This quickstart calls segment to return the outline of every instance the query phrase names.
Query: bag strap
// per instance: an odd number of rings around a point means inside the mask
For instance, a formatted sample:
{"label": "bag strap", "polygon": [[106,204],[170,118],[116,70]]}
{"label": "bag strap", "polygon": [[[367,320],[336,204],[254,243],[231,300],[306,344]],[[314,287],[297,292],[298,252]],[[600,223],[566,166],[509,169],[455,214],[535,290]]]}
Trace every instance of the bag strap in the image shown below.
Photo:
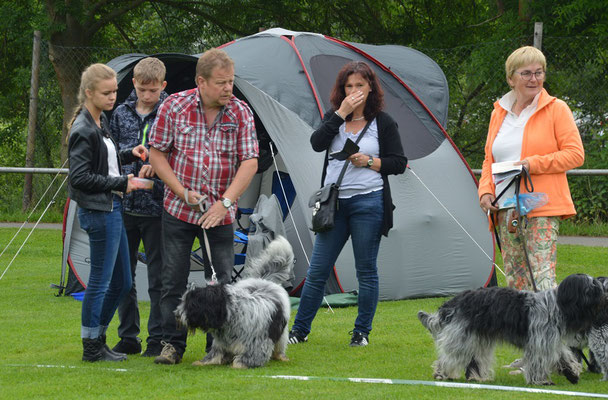
{"label": "bag strap", "polygon": [[[531,178],[527,169],[522,167],[522,172],[513,177],[513,178],[509,183],[498,195],[491,204],[494,206],[496,205],[498,201],[511,185],[515,184],[517,194],[519,194],[520,181],[523,180],[527,191],[531,193],[534,192],[534,187]],[[516,201],[518,205],[519,199],[517,196]]]}
{"label": "bag strap", "polygon": [[[349,163],[349,162],[350,161],[346,160],[345,161],[339,176],[338,179],[335,184],[339,188],[344,176]],[[372,121],[368,121],[355,142],[355,144],[358,144],[366,132]]]}

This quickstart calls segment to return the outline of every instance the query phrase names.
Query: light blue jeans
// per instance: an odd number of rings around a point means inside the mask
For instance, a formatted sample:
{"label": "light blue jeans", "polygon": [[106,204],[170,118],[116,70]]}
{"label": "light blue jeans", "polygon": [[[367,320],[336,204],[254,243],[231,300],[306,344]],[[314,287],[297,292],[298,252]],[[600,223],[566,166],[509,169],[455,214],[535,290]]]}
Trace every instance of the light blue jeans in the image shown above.
{"label": "light blue jeans", "polygon": [[359,285],[358,298],[358,315],[355,322],[354,331],[367,334],[371,332],[373,319],[378,302],[379,292],[378,272],[376,262],[380,243],[383,218],[383,191],[376,191],[368,194],[358,195],[351,198],[338,200],[338,209],[335,216],[335,225],[332,230],[317,234],[307,275],[301,295],[299,307],[292,329],[306,335],[310,332],[312,322],[322,302],[326,282],[335,263],[347,240],[351,236],[355,263],[356,273]]}
{"label": "light blue jeans", "polygon": [[81,227],[88,233],[90,248],[90,274],[83,301],[81,317],[81,338],[94,339],[104,334],[121,300],[130,290],[132,283],[128,243],[122,217],[122,203],[120,197],[113,195],[113,210],[109,212],[85,209],[78,209],[78,217]]}

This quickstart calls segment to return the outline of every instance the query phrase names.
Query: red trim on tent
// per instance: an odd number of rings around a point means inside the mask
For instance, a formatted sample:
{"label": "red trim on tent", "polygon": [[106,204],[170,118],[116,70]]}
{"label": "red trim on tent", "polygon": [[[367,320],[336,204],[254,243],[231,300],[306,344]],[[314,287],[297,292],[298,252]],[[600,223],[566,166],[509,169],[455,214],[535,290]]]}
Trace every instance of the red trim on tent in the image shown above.
{"label": "red trim on tent", "polygon": [[293,49],[299,59],[306,77],[308,81],[319,110],[321,118],[323,117],[324,113],[317,93],[315,89],[310,75],[296,46],[293,38],[289,39],[288,40],[285,36],[281,36],[281,39],[285,40]]}
{"label": "red trim on tent", "polygon": [[[494,246],[493,247],[493,260],[496,260],[496,239],[495,234],[492,229],[491,232]],[[489,284],[496,267],[495,268],[494,263],[492,263],[489,277],[488,278],[484,285],[484,287],[488,287],[488,283]]]}
{"label": "red trim on tent", "polygon": [[[335,278],[341,294],[345,292],[340,282],[335,265],[334,265],[333,269]],[[290,293],[288,294],[293,295],[299,292],[302,288],[306,280],[306,278],[304,278],[298,286],[292,289]]]}
{"label": "red trim on tent", "polygon": [[299,285],[291,290],[289,293],[290,296],[295,295],[303,286],[305,282],[305,279],[303,279]]}
{"label": "red trim on tent", "polygon": [[236,40],[232,40],[232,41],[225,43],[219,46],[217,46],[218,49],[222,49],[227,46],[235,42],[236,42]]}
{"label": "red trim on tent", "polygon": [[391,75],[407,89],[410,93],[422,106],[439,128],[464,163],[467,169],[474,180],[477,187],[478,185],[477,178],[461,153],[453,141],[444,128],[434,115],[412,89],[388,68],[373,57],[362,50],[348,43],[329,36],[324,36],[327,40],[333,41],[346,47],[358,53],[376,64],[380,68]]}
{"label": "red trim on tent", "polygon": [[66,242],[65,241],[66,229],[66,220],[69,208],[70,199],[69,196],[66,200],[66,203],[64,207],[63,217],[62,232],[62,243]]}
{"label": "red trim on tent", "polygon": [[334,272],[335,278],[341,293],[344,293],[344,290],[339,279],[335,265],[334,266],[333,268]]}
{"label": "red trim on tent", "polygon": [[[325,38],[329,40],[342,45],[358,53],[376,64],[380,68],[391,75],[407,89],[408,91],[422,106],[439,128],[463,162],[474,181],[476,186],[478,187],[479,183],[475,175],[466,160],[461,153],[456,145],[447,132],[431,111],[430,111],[426,105],[409,86],[398,77],[395,73],[373,57],[362,50],[339,39],[324,35]],[[487,282],[486,281],[485,287],[489,283],[495,266],[492,264],[491,272]],[[493,256],[493,260],[495,260],[496,252],[494,245]],[[495,239],[492,233],[493,242],[495,245]]]}

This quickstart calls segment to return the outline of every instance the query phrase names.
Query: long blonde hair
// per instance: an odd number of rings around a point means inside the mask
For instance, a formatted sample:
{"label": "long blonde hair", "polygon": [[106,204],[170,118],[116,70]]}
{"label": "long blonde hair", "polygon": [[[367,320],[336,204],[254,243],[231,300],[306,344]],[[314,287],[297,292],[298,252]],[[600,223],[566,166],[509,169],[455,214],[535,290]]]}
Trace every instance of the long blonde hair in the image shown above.
{"label": "long blonde hair", "polygon": [[97,84],[101,81],[116,78],[116,73],[113,69],[102,63],[96,63],[88,66],[82,73],[78,95],[78,99],[79,103],[69,124],[68,125],[68,129],[70,129],[76,118],[84,106],[86,99],[86,90],[95,91]]}

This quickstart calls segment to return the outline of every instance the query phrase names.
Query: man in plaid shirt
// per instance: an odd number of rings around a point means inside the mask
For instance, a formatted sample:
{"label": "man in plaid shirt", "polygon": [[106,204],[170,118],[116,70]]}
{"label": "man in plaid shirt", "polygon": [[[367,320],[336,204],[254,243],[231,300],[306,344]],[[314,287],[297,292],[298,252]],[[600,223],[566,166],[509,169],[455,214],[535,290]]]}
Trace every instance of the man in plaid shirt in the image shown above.
{"label": "man in plaid shirt", "polygon": [[[163,261],[162,276],[161,309],[164,346],[160,356],[155,359],[155,363],[176,364],[180,362],[186,347],[187,330],[176,327],[174,311],[186,289],[190,268],[190,255],[195,236],[204,248],[203,228],[206,230],[211,249],[211,260],[220,283],[229,283],[234,262],[233,235],[232,224],[235,218],[236,210],[235,202],[246,189],[257,170],[258,145],[255,132],[253,115],[247,104],[232,95],[234,76],[234,63],[223,50],[212,49],[205,52],[198,61],[196,69],[196,88],[171,95],[160,107],[150,135],[150,161],[157,175],[165,182],[164,207],[162,218],[162,255]],[[197,203],[207,205],[203,212]]]}

